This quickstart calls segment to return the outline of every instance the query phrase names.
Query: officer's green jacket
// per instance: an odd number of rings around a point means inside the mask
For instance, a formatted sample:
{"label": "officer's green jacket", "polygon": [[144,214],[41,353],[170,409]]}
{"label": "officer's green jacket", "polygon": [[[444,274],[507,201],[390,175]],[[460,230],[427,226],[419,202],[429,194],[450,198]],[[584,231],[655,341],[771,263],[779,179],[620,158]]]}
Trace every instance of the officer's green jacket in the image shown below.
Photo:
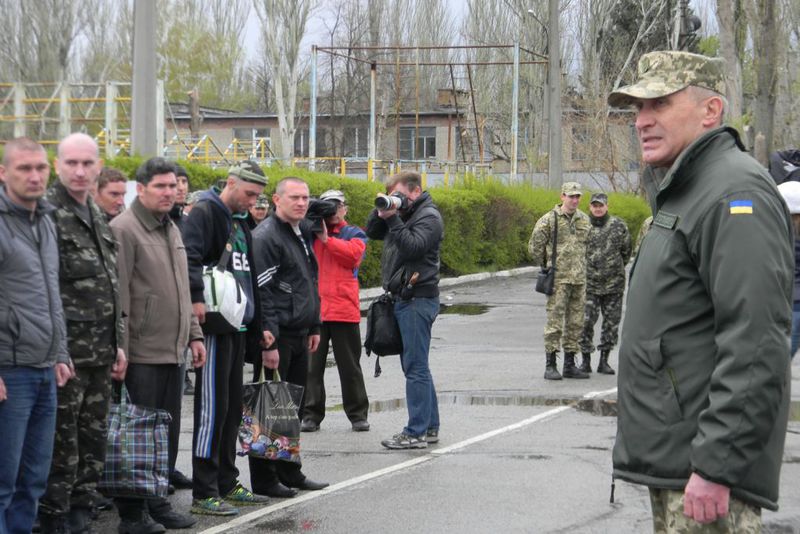
{"label": "officer's green jacket", "polygon": [[117,250],[116,241],[101,209],[89,197],[87,204],[92,220],[86,220],[77,208],[77,203],[58,180],[48,190],[47,199],[57,208],[53,215],[57,230],[60,262],[59,269],[60,290],[66,322],[70,357],[76,366],[89,366],[108,365],[115,361],[117,344],[121,338],[122,323],[120,313],[117,272]]}
{"label": "officer's green jacket", "polygon": [[614,477],[656,488],[683,489],[691,473],[730,487],[733,496],[758,506],[777,510],[779,479],[788,414],[790,384],[789,351],[793,274],[793,237],[789,214],[775,186],[763,168],[744,151],[734,129],[722,128],[706,133],[687,148],[669,169],[646,169],[643,178],[655,216],[653,226],[644,239],[632,270],[619,359],[618,392],[619,409],[618,432],[613,454]]}
{"label": "officer's green jacket", "polygon": [[570,217],[562,211],[561,205],[557,205],[537,221],[529,241],[529,252],[534,262],[538,263],[541,267],[552,266],[553,252],[553,239],[554,221],[558,220],[557,250],[555,282],[567,284],[586,284],[586,245],[591,225],[589,218],[586,214],[578,210]]}

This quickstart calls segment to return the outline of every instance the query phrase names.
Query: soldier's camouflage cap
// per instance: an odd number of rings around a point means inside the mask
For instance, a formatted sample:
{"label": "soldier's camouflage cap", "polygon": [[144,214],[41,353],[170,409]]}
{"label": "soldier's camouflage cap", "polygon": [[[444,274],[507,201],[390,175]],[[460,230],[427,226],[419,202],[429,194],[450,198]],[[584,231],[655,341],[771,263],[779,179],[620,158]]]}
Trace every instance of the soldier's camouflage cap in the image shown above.
{"label": "soldier's camouflage cap", "polygon": [[254,206],[256,208],[268,208],[269,206],[267,195],[261,194],[257,197],[257,199]]}
{"label": "soldier's camouflage cap", "polygon": [[567,182],[562,185],[561,193],[567,195],[582,195],[581,184],[576,182]]}
{"label": "soldier's camouflage cap", "polygon": [[624,107],[639,99],[653,99],[669,95],[690,86],[696,86],[712,90],[725,95],[725,61],[721,58],[711,58],[706,56],[680,51],[658,51],[646,54],[641,57],[638,64],[638,81],[634,84],[622,87],[611,93],[608,98],[608,104],[613,107]]}
{"label": "soldier's camouflage cap", "polygon": [[229,176],[235,176],[244,181],[261,185],[266,186],[268,182],[268,179],[259,165],[255,162],[251,160],[245,160],[233,166],[228,171]]}
{"label": "soldier's camouflage cap", "polygon": [[600,203],[606,205],[608,204],[608,198],[606,193],[598,192],[593,194],[592,194],[590,199],[590,203]]}

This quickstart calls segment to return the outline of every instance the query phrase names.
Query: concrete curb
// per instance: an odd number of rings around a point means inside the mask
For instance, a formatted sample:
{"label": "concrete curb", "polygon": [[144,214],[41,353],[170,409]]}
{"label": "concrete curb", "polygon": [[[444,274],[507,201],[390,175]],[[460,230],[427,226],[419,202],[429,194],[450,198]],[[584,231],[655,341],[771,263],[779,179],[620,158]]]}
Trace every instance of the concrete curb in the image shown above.
{"label": "concrete curb", "polygon": [[[473,283],[489,279],[519,276],[535,272],[539,267],[530,266],[501,271],[476,273],[452,278],[445,278],[440,280],[439,287],[444,288]],[[369,303],[384,293],[383,287],[374,287],[360,290],[359,294],[362,308],[366,308]]]}

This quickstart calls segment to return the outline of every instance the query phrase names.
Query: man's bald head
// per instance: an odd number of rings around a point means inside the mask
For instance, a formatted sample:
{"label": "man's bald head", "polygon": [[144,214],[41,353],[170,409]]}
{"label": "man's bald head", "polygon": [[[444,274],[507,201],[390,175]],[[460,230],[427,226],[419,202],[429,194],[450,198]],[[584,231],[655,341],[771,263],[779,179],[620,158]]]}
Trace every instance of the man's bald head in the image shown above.
{"label": "man's bald head", "polygon": [[67,136],[59,142],[57,150],[57,157],[62,158],[65,150],[75,146],[84,147],[92,147],[97,158],[99,158],[99,148],[95,140],[87,134],[79,132],[75,132]]}

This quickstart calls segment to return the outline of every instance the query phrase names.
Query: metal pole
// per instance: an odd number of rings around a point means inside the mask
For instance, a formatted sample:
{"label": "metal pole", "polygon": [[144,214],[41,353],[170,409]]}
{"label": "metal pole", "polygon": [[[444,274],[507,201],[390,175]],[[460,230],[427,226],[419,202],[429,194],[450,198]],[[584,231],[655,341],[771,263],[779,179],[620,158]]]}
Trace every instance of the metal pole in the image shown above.
{"label": "metal pole", "polygon": [[509,183],[516,183],[518,151],[518,135],[519,121],[518,117],[519,107],[519,59],[520,53],[519,44],[517,41],[514,46],[513,55],[514,60],[513,71],[512,102],[511,150],[511,161],[509,177]]}
{"label": "metal pole", "polygon": [[[316,144],[317,116],[317,49],[316,45],[312,45],[311,60],[311,90],[310,113],[309,140],[309,162],[308,166],[309,170],[315,170]],[[334,112],[331,109],[331,114]]]}
{"label": "metal pole", "polygon": [[23,84],[17,81],[13,86],[14,114],[14,138],[26,136],[26,121],[25,117],[26,113],[25,104],[25,88]]}
{"label": "metal pole", "polygon": [[562,182],[562,128],[561,95],[560,44],[560,34],[558,0],[549,0],[548,54],[549,58],[548,68],[549,88],[549,138],[548,157],[549,171],[548,180],[551,186],[560,189]]}
{"label": "metal pole", "polygon": [[156,119],[155,123],[156,133],[156,148],[157,154],[163,154],[165,137],[165,115],[164,117],[165,104],[164,81],[160,79],[156,81]]}
{"label": "metal pole", "polygon": [[71,133],[71,103],[70,105],[71,90],[70,85],[66,82],[62,82],[60,90],[59,126],[59,138],[62,139]]}
{"label": "metal pole", "polygon": [[106,141],[105,151],[106,157],[110,158],[114,156],[116,151],[115,145],[117,140],[117,85],[113,82],[106,82],[105,118]]}
{"label": "metal pole", "polygon": [[368,151],[368,180],[371,181],[374,179],[373,172],[373,167],[376,156],[376,84],[377,66],[372,62],[370,70],[370,109],[369,128]]}
{"label": "metal pole", "polygon": [[158,152],[157,148],[158,144],[156,123],[158,114],[154,107],[157,103],[156,70],[156,39],[154,34],[157,24],[156,0],[135,0],[134,5],[133,73],[131,144],[131,152],[145,157],[157,156]]}

